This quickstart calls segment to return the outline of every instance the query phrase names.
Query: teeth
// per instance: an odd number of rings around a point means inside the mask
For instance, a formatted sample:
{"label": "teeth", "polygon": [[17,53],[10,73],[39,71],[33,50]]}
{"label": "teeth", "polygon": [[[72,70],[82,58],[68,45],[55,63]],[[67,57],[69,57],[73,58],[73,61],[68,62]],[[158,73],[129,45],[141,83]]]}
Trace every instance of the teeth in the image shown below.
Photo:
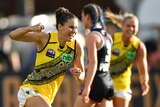
{"label": "teeth", "polygon": [[130,31],[128,32],[131,37],[133,34],[133,33],[134,32]]}

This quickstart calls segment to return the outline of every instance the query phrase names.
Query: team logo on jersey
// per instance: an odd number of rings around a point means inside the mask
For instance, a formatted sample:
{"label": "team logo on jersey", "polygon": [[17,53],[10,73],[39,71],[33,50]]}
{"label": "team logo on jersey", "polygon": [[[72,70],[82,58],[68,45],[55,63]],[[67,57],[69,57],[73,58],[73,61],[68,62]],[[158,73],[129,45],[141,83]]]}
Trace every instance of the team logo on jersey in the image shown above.
{"label": "team logo on jersey", "polygon": [[56,53],[55,52],[54,50],[50,49],[48,49],[46,55],[47,56],[53,58],[54,58]]}
{"label": "team logo on jersey", "polygon": [[112,54],[116,56],[119,56],[120,52],[121,51],[117,49],[113,49],[115,50],[112,50]]}

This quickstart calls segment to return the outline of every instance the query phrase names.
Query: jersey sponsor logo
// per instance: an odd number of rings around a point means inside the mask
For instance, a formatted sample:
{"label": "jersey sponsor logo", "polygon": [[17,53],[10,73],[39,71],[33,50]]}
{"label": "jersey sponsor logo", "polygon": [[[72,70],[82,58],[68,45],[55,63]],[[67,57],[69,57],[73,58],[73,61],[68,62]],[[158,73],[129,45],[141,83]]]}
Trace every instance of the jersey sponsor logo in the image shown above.
{"label": "jersey sponsor logo", "polygon": [[130,60],[134,60],[136,57],[136,52],[135,51],[131,52],[133,51],[129,51],[128,53],[127,51],[126,58]]}
{"label": "jersey sponsor logo", "polygon": [[71,54],[65,54],[65,52],[62,56],[62,60],[66,62],[72,62],[73,58],[73,55]]}
{"label": "jersey sponsor logo", "polygon": [[53,50],[52,49],[48,49],[46,55],[47,56],[53,58],[55,57],[56,52]]}

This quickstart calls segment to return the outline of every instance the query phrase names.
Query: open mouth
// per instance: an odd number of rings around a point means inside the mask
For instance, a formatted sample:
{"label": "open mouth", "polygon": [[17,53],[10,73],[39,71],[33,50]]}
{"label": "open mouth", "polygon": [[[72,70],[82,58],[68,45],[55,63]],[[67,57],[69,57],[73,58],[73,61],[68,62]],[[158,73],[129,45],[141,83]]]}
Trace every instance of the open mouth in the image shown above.
{"label": "open mouth", "polygon": [[131,37],[133,34],[133,32],[132,31],[128,31],[128,33]]}
{"label": "open mouth", "polygon": [[69,36],[71,39],[74,38],[74,34],[69,34]]}
{"label": "open mouth", "polygon": [[69,36],[73,38],[75,35],[75,33],[70,33]]}

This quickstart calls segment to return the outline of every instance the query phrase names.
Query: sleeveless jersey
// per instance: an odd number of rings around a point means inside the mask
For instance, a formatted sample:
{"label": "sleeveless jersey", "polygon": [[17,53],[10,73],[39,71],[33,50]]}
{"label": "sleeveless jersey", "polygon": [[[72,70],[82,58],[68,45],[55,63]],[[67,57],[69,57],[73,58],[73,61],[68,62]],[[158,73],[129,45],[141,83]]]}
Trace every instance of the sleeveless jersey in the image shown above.
{"label": "sleeveless jersey", "polygon": [[103,44],[101,48],[100,49],[99,48],[97,52],[98,54],[97,55],[98,63],[97,70],[99,71],[103,71],[101,72],[105,71],[109,71],[109,67],[110,63],[111,52],[112,42],[113,42],[111,37],[109,36],[111,35],[106,35],[108,36],[101,36],[103,40]]}
{"label": "sleeveless jersey", "polygon": [[124,44],[121,38],[122,38],[122,33],[115,33],[114,36],[114,40],[112,48],[111,57],[110,72],[114,82],[115,89],[118,90],[126,90],[130,89],[131,77],[131,71],[134,60],[136,59],[138,48],[140,41],[136,36],[133,36],[133,38],[128,46],[124,46]]}
{"label": "sleeveless jersey", "polygon": [[100,71],[109,71],[110,60],[111,54],[111,49],[113,42],[113,41],[111,37],[104,29],[105,28],[97,28],[95,27],[90,31],[98,33],[102,39],[103,43],[101,47],[101,48],[98,49],[97,54],[98,63],[97,70]]}
{"label": "sleeveless jersey", "polygon": [[104,35],[100,32],[95,30],[91,32],[96,32],[101,37],[103,42],[101,47],[97,50],[97,55],[98,63],[96,73],[91,86],[91,90],[89,96],[90,99],[97,102],[101,102],[104,98],[108,100],[111,100],[113,97],[114,93],[114,89],[113,82],[110,75],[109,71],[110,59],[111,53],[112,39],[110,35]]}
{"label": "sleeveless jersey", "polygon": [[64,76],[66,72],[69,68],[74,58],[75,54],[75,47],[76,41],[74,40],[70,42],[67,42],[67,43],[63,49],[59,48],[60,44],[58,41],[58,33],[55,32],[49,33],[49,40],[48,42],[42,51],[36,53],[36,60],[34,70],[27,78],[23,83],[24,84],[20,87],[30,87],[34,89],[42,95],[50,104],[52,103],[57,92],[63,80]]}

